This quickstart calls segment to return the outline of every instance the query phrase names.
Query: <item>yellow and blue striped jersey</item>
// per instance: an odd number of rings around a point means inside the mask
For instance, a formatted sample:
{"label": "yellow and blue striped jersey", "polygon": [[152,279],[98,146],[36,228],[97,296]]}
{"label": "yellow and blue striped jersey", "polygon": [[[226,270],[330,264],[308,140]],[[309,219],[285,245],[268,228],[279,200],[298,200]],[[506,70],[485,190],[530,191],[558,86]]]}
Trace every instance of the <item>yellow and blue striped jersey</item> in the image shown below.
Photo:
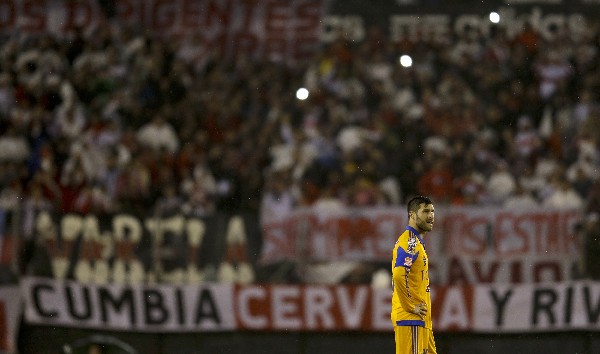
{"label": "yellow and blue striped jersey", "polygon": [[[400,235],[394,247],[392,262],[392,279],[393,289],[391,319],[394,326],[411,325],[415,325],[427,328],[432,329],[431,310],[431,302],[428,271],[428,259],[422,237],[414,228],[408,226],[404,232]],[[423,316],[412,313],[414,307],[419,304],[427,304],[427,314]]]}

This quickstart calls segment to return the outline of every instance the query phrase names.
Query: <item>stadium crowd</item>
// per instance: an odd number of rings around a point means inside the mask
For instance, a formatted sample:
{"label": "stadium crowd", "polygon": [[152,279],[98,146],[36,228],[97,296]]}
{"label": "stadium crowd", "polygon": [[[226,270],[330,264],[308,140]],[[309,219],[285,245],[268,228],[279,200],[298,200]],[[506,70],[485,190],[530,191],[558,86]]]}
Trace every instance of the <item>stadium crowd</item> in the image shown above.
{"label": "stadium crowd", "polygon": [[[310,61],[296,64],[241,56],[228,61],[205,49],[199,36],[166,41],[111,22],[65,37],[20,34],[3,38],[0,48],[0,208],[22,210],[26,236],[31,237],[33,217],[37,211],[154,214],[177,212],[200,217],[217,211],[234,214],[241,211],[263,216],[283,215],[300,206],[327,208],[403,205],[406,197],[420,192],[429,195],[440,205],[502,205],[510,208],[543,206],[581,208],[586,216],[582,229],[597,230],[600,207],[600,99],[600,27],[593,22],[581,36],[574,36],[559,28],[551,41],[543,37],[528,25],[511,37],[499,26],[487,34],[474,31],[443,36],[406,36],[400,41],[390,41],[384,32],[374,27],[363,41],[354,42],[342,37],[321,47]],[[397,62],[400,54],[410,54],[414,65],[405,68]],[[297,99],[294,92],[304,86],[311,93],[306,101]]]}

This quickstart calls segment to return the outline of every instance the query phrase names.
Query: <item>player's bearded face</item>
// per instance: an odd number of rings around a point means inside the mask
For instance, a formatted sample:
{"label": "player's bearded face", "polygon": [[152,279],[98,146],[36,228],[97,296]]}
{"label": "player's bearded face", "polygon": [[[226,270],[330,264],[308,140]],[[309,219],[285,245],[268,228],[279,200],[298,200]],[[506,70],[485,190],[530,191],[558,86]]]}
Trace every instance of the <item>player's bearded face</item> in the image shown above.
{"label": "player's bearded face", "polygon": [[434,208],[432,204],[427,204],[429,205],[422,204],[415,216],[416,225],[421,232],[427,232],[432,230],[434,222]]}

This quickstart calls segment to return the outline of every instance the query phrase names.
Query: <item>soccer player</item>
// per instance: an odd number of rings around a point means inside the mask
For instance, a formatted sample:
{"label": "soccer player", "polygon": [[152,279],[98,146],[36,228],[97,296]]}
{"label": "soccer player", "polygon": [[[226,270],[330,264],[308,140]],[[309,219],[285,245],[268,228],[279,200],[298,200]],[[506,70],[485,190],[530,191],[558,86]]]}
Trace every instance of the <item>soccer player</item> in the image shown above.
{"label": "soccer player", "polygon": [[393,249],[392,270],[392,285],[393,289],[391,319],[394,326],[396,349],[396,354],[437,354],[433,335],[431,313],[431,302],[428,272],[428,259],[423,238],[425,233],[432,230],[434,219],[434,207],[430,198],[423,196],[411,198],[407,205],[409,223],[406,229],[399,237]]}

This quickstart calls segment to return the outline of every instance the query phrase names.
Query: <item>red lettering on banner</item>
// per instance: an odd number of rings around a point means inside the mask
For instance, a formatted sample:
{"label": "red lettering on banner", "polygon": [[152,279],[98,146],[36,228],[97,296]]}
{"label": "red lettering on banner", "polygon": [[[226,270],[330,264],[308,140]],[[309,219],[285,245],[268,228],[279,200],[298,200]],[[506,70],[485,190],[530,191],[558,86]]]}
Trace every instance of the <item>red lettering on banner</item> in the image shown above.
{"label": "red lettering on banner", "polygon": [[234,304],[237,308],[235,312],[238,314],[237,318],[238,326],[243,329],[249,329],[254,330],[265,329],[270,327],[269,323],[270,319],[268,316],[269,308],[266,304],[269,299],[267,289],[263,287],[239,287],[238,285],[236,300]]}
{"label": "red lettering on banner", "polygon": [[[226,0],[208,0],[204,1],[188,0],[171,1],[167,0],[122,0],[115,2],[115,15],[122,23],[140,26],[159,35],[168,36],[179,36],[189,34],[200,34],[207,50],[219,52],[222,56],[229,57],[246,53],[253,57],[268,57],[272,59],[303,58],[311,54],[319,40],[319,25],[323,15],[323,0],[305,0],[294,2],[243,0],[238,1]],[[0,0],[0,30],[13,30],[20,29],[31,32],[48,30],[50,25],[53,33],[61,32],[68,33],[75,29],[93,26],[102,19],[100,8],[94,0],[40,1],[32,0]]]}
{"label": "red lettering on banner", "polygon": [[540,239],[546,240],[546,244],[539,248],[540,254],[544,252],[549,253],[561,252],[559,241],[560,237],[560,217],[559,213],[555,213],[547,214],[548,224],[545,234],[540,235]]}
{"label": "red lettering on banner", "polygon": [[473,300],[473,293],[471,287],[444,287],[434,289],[435,296],[435,300],[432,312],[433,321],[438,328],[447,331],[469,330],[472,326]]}
{"label": "red lettering on banner", "polygon": [[570,236],[570,222],[576,217],[577,213],[549,212],[544,212],[540,213],[527,213],[523,214],[503,213],[497,215],[495,223],[494,235],[496,242],[495,247],[498,256],[531,254],[544,255],[569,253],[571,249],[575,250],[579,249],[579,243]]}
{"label": "red lettering on banner", "polygon": [[[524,226],[530,218],[528,214],[518,215],[513,223],[513,230],[515,237],[522,242],[522,246],[521,253],[525,253],[527,251],[528,237],[528,233]],[[511,250],[511,252],[505,252],[511,254],[518,253],[518,250]],[[495,233],[495,238],[499,235]],[[507,230],[506,235],[510,232]]]}
{"label": "red lettering on banner", "polygon": [[0,29],[5,29],[10,28],[15,26],[17,15],[17,10],[15,6],[14,1],[10,0],[0,0],[0,13],[7,15],[0,17]]}
{"label": "red lettering on banner", "polygon": [[317,35],[318,31],[316,29],[320,28],[320,14],[321,1],[312,1],[312,2],[301,4],[298,7],[296,17],[297,24],[296,28],[295,43],[293,47],[295,52],[293,56],[299,58],[305,58],[310,57],[311,52],[315,42],[319,41]]}
{"label": "red lettering on banner", "polygon": [[391,292],[372,289],[366,286],[278,286],[236,286],[236,322],[240,329],[257,330],[305,330],[312,331],[335,330],[378,330],[391,328],[389,313],[391,306]]}
{"label": "red lettering on banner", "polygon": [[[232,44],[230,47],[226,47],[225,50],[229,50],[235,56],[248,55],[252,56],[256,54],[258,48],[259,40],[254,30],[256,11],[259,5],[256,1],[244,1],[244,6],[237,8],[240,9],[244,9],[243,14],[240,15],[242,21],[237,25],[235,29],[229,28],[234,32],[231,33],[232,39]],[[228,28],[229,20],[225,14],[223,13],[221,17],[224,23],[219,23],[218,25],[223,28]]]}
{"label": "red lettering on banner", "polygon": [[23,24],[22,29],[26,31],[43,31],[47,25],[47,21],[43,6],[43,4],[38,1],[34,0],[24,0],[23,7],[24,17],[29,20]]}
{"label": "red lettering on banner", "polygon": [[573,229],[575,224],[579,222],[581,217],[579,212],[575,210],[564,213],[564,220],[561,224],[561,234],[567,235],[566,236],[564,241],[565,253],[569,253],[580,254],[581,246],[580,241],[582,240],[575,234],[573,234]]}
{"label": "red lettering on banner", "polygon": [[534,240],[532,246],[531,244],[529,248],[530,252],[532,248],[537,252],[543,248],[541,243],[544,236],[544,227],[543,229],[544,222],[547,218],[547,216],[542,214],[538,214],[533,216],[534,230],[533,234]]}
{"label": "red lettering on banner", "polygon": [[266,16],[265,21],[265,30],[269,33],[274,37],[285,37],[287,33],[286,33],[289,27],[288,24],[290,20],[290,16],[288,12],[290,7],[290,5],[286,3],[269,1],[265,5],[265,12]]}
{"label": "red lettering on banner", "polygon": [[499,213],[496,215],[494,231],[493,233],[495,242],[495,252],[499,255],[508,255],[524,253],[527,251],[527,237],[526,233],[515,233],[515,226],[514,215],[509,212],[504,213]]}
{"label": "red lettering on banner", "polygon": [[372,235],[375,229],[374,224],[370,219],[364,217],[360,217],[356,219],[344,218],[339,219],[339,235],[342,236],[338,238],[339,242],[338,248],[343,252],[340,254],[345,254],[346,250],[350,252],[356,251],[365,250],[365,246],[366,239]]}
{"label": "red lettering on banner", "polygon": [[309,33],[314,37],[314,29],[319,27],[320,22],[320,18],[321,18],[319,14],[321,5],[321,1],[313,1],[305,3],[299,5],[297,11],[297,19],[298,25],[296,26],[296,30],[302,33]]}
{"label": "red lettering on banner", "polygon": [[481,255],[485,253],[486,249],[486,237],[487,221],[484,217],[476,218],[469,218],[465,213],[457,213],[449,216],[444,219],[444,230],[448,230],[450,235],[450,240],[449,244],[453,254],[472,255]]}

